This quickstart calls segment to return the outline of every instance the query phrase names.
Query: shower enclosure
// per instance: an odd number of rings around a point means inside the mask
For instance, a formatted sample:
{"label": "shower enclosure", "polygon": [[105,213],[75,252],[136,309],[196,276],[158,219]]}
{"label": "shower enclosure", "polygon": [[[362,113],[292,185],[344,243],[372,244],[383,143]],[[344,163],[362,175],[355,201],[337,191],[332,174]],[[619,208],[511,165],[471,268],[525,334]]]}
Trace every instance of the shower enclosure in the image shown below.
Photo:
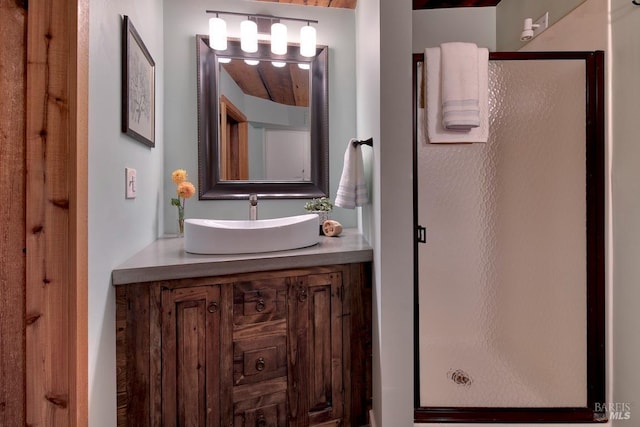
{"label": "shower enclosure", "polygon": [[605,399],[604,320],[604,195],[603,52],[557,52],[553,53],[491,53],[489,66],[490,136],[488,143],[462,144],[430,144],[424,132],[423,55],[414,56],[415,131],[414,158],[414,219],[421,242],[415,244],[416,310],[416,402],[415,419],[419,422],[529,422],[604,421],[607,415],[596,410]]}

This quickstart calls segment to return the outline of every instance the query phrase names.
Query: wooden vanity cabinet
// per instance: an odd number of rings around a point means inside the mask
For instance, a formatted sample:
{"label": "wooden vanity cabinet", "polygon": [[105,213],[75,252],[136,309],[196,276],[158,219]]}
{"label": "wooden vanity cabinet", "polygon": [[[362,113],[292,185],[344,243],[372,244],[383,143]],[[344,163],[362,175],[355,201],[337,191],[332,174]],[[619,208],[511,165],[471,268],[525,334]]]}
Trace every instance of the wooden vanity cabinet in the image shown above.
{"label": "wooden vanity cabinet", "polygon": [[222,276],[120,285],[116,287],[118,426],[227,426],[231,427],[320,426],[360,426],[366,424],[371,401],[371,296],[369,263],[351,264]]}

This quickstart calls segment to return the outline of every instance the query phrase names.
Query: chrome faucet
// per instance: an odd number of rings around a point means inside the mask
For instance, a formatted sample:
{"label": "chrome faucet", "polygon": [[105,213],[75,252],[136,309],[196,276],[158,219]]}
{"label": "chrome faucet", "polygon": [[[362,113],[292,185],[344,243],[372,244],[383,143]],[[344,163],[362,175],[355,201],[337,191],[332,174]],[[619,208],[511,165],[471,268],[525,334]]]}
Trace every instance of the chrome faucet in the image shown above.
{"label": "chrome faucet", "polygon": [[256,194],[250,194],[249,197],[250,206],[249,215],[249,219],[253,221],[253,220],[257,220],[257,211],[258,199]]}

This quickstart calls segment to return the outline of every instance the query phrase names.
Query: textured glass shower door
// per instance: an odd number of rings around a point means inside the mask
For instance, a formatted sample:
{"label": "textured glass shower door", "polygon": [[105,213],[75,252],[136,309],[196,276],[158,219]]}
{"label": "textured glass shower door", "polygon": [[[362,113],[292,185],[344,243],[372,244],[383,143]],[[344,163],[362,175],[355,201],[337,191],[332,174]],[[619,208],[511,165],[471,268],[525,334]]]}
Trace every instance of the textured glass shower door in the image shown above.
{"label": "textured glass shower door", "polygon": [[585,408],[589,406],[588,385],[588,322],[587,143],[587,80],[584,60],[531,59],[527,60],[491,60],[489,68],[490,114],[490,137],[488,143],[460,144],[429,144],[426,138],[422,107],[417,109],[416,178],[417,223],[426,228],[427,243],[417,246],[417,299],[419,398],[418,407],[447,408]]}

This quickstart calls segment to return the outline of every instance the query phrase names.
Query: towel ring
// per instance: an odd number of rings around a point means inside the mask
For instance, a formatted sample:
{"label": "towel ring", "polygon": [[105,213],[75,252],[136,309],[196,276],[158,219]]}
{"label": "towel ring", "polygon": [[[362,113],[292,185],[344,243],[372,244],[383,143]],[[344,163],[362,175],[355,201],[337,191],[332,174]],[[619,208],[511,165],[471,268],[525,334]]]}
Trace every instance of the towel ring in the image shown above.
{"label": "towel ring", "polygon": [[640,2],[636,0],[632,0],[632,2],[635,6],[636,5],[640,6]]}

